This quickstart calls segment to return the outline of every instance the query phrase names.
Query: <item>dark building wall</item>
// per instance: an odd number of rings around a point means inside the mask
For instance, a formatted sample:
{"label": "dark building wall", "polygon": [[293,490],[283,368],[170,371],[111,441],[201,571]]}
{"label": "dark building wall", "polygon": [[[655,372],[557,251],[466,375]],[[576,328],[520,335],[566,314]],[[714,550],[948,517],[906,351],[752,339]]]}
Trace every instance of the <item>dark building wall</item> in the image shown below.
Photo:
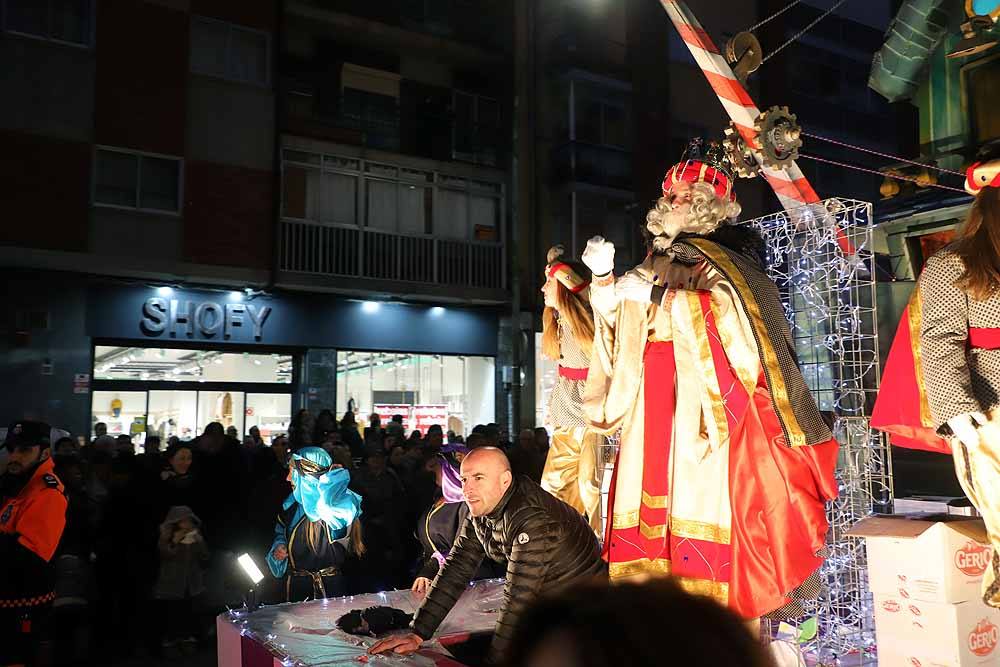
{"label": "dark building wall", "polygon": [[271,266],[273,241],[273,214],[274,182],[272,172],[222,164],[190,160],[186,163],[183,250],[185,258],[195,263],[234,265],[265,269]]}
{"label": "dark building wall", "polygon": [[57,250],[78,251],[87,248],[87,218],[89,207],[88,179],[90,170],[91,152],[89,144],[18,132],[0,131],[0,181],[3,193],[3,222],[0,226],[0,245],[23,246]]}
{"label": "dark building wall", "polygon": [[20,418],[34,418],[46,420],[52,425],[75,433],[87,433],[90,393],[74,393],[74,375],[91,373],[91,356],[90,343],[85,332],[86,292],[84,280],[70,280],[63,274],[15,274],[7,271],[0,290],[5,308],[0,324],[0,393],[4,422]]}
{"label": "dark building wall", "polygon": [[96,143],[177,156],[184,154],[189,32],[189,18],[187,13],[152,4],[127,0],[106,0],[98,3],[97,66],[95,101]]}

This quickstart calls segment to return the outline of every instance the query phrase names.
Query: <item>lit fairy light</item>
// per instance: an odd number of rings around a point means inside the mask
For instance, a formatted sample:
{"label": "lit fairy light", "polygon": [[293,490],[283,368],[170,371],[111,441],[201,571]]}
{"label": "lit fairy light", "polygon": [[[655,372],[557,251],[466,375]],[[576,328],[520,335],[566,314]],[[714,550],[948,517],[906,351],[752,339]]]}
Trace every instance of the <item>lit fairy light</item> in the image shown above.
{"label": "lit fairy light", "polygon": [[[832,199],[749,221],[765,238],[767,270],[777,286],[804,377],[822,410],[835,414],[834,433],[841,447],[836,479],[840,496],[828,505],[828,555],[819,573],[825,588],[819,599],[806,603],[806,616],[818,618],[820,630],[816,638],[803,647],[819,665],[833,665],[845,656],[872,653],[875,644],[871,595],[867,585],[866,561],[863,541],[844,537],[849,527],[874,511],[885,512],[891,509],[892,493],[888,448],[882,435],[870,428],[868,416],[878,389],[880,379],[872,240],[872,212],[870,203],[843,199]],[[846,239],[856,252],[848,256],[840,245]]]}

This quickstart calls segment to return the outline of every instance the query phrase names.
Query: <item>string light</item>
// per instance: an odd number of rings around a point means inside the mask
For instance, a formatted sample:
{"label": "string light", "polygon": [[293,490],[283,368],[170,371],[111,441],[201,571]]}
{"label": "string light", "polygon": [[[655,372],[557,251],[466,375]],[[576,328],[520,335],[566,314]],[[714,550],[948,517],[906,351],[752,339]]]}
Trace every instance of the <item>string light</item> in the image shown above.
{"label": "string light", "polygon": [[[835,413],[834,434],[841,447],[835,478],[840,495],[827,506],[829,529],[826,559],[819,572],[824,589],[819,599],[803,602],[807,617],[817,617],[820,629],[815,639],[802,647],[821,665],[837,665],[843,656],[871,654],[875,645],[872,599],[867,586],[866,560],[863,541],[844,537],[849,527],[875,511],[890,511],[892,494],[888,448],[881,434],[870,428],[868,414],[880,384],[872,236],[872,212],[870,203],[844,199],[833,199],[749,221],[765,237],[767,271],[777,285],[803,375],[821,408]],[[841,249],[842,236],[857,250],[849,257]]]}

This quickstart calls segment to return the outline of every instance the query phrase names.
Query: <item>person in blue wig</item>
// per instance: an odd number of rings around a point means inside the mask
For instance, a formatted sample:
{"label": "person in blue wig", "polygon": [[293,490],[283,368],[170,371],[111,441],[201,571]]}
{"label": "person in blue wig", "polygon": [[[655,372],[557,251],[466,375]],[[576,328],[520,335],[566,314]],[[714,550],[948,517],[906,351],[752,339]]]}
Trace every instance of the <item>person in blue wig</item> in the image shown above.
{"label": "person in blue wig", "polygon": [[266,559],[273,577],[285,580],[286,599],[291,602],[315,598],[338,597],[347,594],[347,584],[342,568],[349,555],[360,557],[365,551],[359,518],[361,514],[361,496],[348,489],[350,471],[333,462],[327,451],[317,447],[305,447],[290,455],[288,479],[293,488],[278,515],[273,543]]}

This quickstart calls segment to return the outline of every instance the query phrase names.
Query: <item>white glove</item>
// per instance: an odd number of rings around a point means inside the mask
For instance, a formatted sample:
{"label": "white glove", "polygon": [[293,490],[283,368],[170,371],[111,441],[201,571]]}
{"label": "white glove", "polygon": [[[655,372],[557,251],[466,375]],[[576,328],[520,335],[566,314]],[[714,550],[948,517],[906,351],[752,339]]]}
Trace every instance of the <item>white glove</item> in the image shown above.
{"label": "white glove", "polygon": [[628,273],[617,280],[615,284],[615,292],[617,297],[621,300],[628,300],[648,304],[651,302],[651,290],[653,283],[633,273]]}
{"label": "white glove", "polygon": [[952,418],[947,422],[955,437],[967,447],[971,448],[979,446],[980,440],[978,430],[978,426],[987,424],[988,419],[984,414],[977,412],[960,414]]}
{"label": "white glove", "polygon": [[595,236],[589,240],[581,258],[583,262],[592,272],[595,276],[603,276],[613,271],[614,265],[614,257],[615,249],[613,243],[600,236]]}

